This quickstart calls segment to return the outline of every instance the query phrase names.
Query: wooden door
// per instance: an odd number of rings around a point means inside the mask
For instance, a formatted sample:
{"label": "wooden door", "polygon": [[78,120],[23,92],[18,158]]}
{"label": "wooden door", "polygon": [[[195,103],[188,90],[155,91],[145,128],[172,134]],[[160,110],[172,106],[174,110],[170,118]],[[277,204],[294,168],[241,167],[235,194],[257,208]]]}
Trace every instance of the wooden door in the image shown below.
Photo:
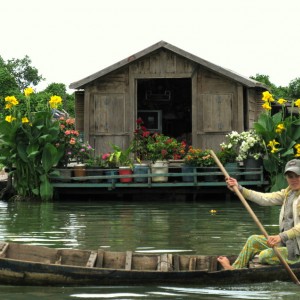
{"label": "wooden door", "polygon": [[91,112],[90,119],[90,136],[94,141],[94,146],[97,152],[103,153],[111,150],[111,144],[115,144],[121,147],[127,146],[128,140],[128,133],[125,127],[125,95],[121,93],[114,93],[106,94],[98,93],[91,96],[90,111]]}

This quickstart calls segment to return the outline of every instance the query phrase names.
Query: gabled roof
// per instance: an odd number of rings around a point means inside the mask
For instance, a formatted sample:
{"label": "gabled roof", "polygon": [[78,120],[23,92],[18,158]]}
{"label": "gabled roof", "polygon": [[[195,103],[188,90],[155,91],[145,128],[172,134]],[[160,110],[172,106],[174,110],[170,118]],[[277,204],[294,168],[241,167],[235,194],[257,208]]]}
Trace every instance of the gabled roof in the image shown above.
{"label": "gabled roof", "polygon": [[116,63],[108,67],[93,74],[78,81],[74,82],[70,84],[69,88],[74,89],[82,89],[88,84],[103,76],[108,74],[129,64],[149,54],[162,48],[166,49],[185,58],[201,65],[217,73],[235,81],[239,82],[244,85],[248,87],[258,87],[266,89],[268,88],[265,85],[259,82],[249,78],[245,77],[234,72],[214,64],[194,55],[176,47],[164,41],[159,42]]}

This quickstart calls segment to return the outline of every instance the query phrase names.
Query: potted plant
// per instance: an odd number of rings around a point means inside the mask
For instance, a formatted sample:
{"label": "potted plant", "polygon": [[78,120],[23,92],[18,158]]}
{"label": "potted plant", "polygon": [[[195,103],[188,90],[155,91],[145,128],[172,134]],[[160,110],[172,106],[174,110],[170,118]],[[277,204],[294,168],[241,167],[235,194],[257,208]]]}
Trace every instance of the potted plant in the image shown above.
{"label": "potted plant", "polygon": [[[131,175],[133,172],[133,161],[131,157],[132,149],[130,145],[127,149],[123,149],[116,145],[111,145],[114,150],[114,151],[112,155],[116,155],[119,168],[119,175]],[[132,177],[128,176],[130,177],[121,177],[119,181],[125,183],[132,182]]]}
{"label": "potted plant", "polygon": [[132,151],[134,154],[137,161],[141,162],[147,160],[148,160],[148,148],[147,150],[148,139],[150,135],[150,131],[148,131],[144,124],[143,120],[139,117],[136,121],[136,125],[137,127],[134,132],[134,136],[132,141],[131,144]]}
{"label": "potted plant", "polygon": [[137,157],[136,163],[134,163],[133,168],[133,173],[137,175],[143,175],[139,177],[135,177],[134,180],[137,183],[144,183],[148,181],[148,180],[147,176],[142,176],[149,173],[149,164],[144,162],[144,163],[140,160]]}
{"label": "potted plant", "polygon": [[[148,137],[148,141],[147,145],[148,155],[149,159],[152,161],[151,168],[152,173],[157,174],[164,174],[168,173],[168,165],[169,167],[168,159],[172,159],[176,160],[181,159],[185,152],[185,148],[186,144],[184,142],[180,143],[174,138],[161,134],[156,133]],[[168,176],[155,176],[151,178],[153,182],[164,182],[168,181]]]}
{"label": "potted plant", "polygon": [[[102,176],[103,174],[103,169],[102,171],[103,166],[102,164],[102,160],[101,156],[96,156],[90,158],[85,161],[86,169],[86,175],[89,176],[95,177],[96,176]],[[103,181],[99,178],[92,178],[94,179],[90,179],[88,180],[95,183]]]}
{"label": "potted plant", "polygon": [[[188,150],[186,154],[183,159],[184,163],[182,166],[182,173],[195,173],[197,167],[199,167],[200,163],[200,154],[202,151],[202,150],[198,148],[194,148],[193,146],[189,146]],[[182,180],[186,182],[190,182],[194,181],[194,176],[184,176],[183,175]]]}
{"label": "potted plant", "polygon": [[[216,166],[216,164],[211,154],[210,149],[206,149],[200,152],[199,163],[200,167],[201,165],[201,170],[204,172],[215,172],[219,169]],[[218,176],[213,174],[209,174],[204,176],[204,181],[218,181]],[[220,153],[217,153],[217,157],[219,154]]]}
{"label": "potted plant", "polygon": [[[118,174],[118,168],[120,152],[114,151],[116,152],[108,152],[104,154],[101,155],[102,163],[103,167],[105,168],[104,173],[105,175],[109,176],[113,176]],[[117,178],[108,178],[105,180],[109,183],[113,183],[117,182]]]}
{"label": "potted plant", "polygon": [[78,144],[77,142],[75,149],[75,153],[76,163],[74,167],[74,176],[77,177],[82,177],[86,176],[86,162],[92,158],[92,156],[94,149],[90,146],[88,142],[82,143],[83,142],[79,142]]}
{"label": "potted plant", "polygon": [[229,174],[233,176],[237,179],[240,179],[240,176],[237,174],[240,170],[240,164],[237,160],[238,154],[238,144],[239,140],[238,140],[236,135],[226,135],[227,139],[228,139],[227,143],[224,142],[220,144],[221,148],[221,150],[219,153],[219,158],[221,162],[229,173]]}

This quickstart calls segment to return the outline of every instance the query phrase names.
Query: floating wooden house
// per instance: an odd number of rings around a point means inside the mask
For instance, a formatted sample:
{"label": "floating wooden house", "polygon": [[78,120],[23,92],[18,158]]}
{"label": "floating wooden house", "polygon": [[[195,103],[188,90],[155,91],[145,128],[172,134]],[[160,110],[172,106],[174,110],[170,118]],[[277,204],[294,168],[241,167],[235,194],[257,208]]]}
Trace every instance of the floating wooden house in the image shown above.
{"label": "floating wooden house", "polygon": [[136,119],[141,116],[147,128],[153,131],[157,131],[176,138],[186,140],[195,147],[219,149],[219,144],[225,140],[225,135],[233,130],[239,131],[248,130],[257,118],[261,107],[261,92],[267,89],[263,84],[216,65],[163,41],[161,41],[137,53],[98,72],[71,84],[70,88],[75,89],[77,129],[84,132],[84,138],[96,149],[96,153],[102,153],[111,148],[110,143],[126,148],[132,138],[136,125]]}

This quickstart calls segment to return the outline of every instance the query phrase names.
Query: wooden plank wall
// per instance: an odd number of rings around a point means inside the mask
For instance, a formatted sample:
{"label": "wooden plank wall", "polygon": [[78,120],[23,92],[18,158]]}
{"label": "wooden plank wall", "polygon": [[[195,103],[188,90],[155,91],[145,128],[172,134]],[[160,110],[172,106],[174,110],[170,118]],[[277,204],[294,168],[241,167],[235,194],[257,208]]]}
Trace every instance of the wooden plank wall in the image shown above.
{"label": "wooden plank wall", "polygon": [[[245,93],[242,85],[231,79],[225,78],[177,54],[165,49],[160,49],[111,73],[99,79],[85,89],[84,111],[85,109],[84,130],[92,146],[96,149],[96,153],[103,153],[110,149],[109,143],[116,144],[123,148],[127,147],[133,136],[137,114],[137,83],[138,79],[161,78],[192,78],[192,133],[193,143],[195,147],[219,149],[219,144],[225,140],[225,135],[232,130],[244,131],[244,97]],[[249,120],[251,125],[257,114],[256,105],[256,95],[249,92],[250,105]]]}

